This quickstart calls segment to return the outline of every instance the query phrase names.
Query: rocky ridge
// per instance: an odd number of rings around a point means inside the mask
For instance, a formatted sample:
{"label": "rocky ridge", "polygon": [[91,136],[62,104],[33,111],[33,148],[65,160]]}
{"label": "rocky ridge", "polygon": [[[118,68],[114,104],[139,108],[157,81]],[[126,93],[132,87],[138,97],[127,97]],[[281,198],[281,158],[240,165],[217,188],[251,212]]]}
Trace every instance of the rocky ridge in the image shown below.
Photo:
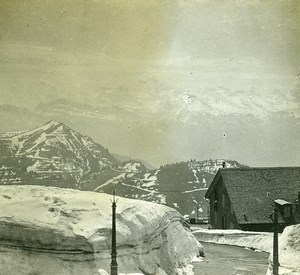
{"label": "rocky ridge", "polygon": [[169,206],[174,208],[187,217],[198,217],[204,219],[208,217],[208,204],[204,196],[210,184],[218,170],[225,161],[227,169],[241,167],[245,167],[235,161],[219,159],[200,161],[194,160],[161,166],[159,169],[142,172],[122,174],[95,188],[94,191],[110,193],[116,188],[118,194],[123,197],[151,201]]}
{"label": "rocky ridge", "polygon": [[110,154],[108,150],[99,144],[95,143],[90,137],[82,135],[78,133],[62,123],[51,121],[42,126],[28,131],[21,131],[7,132],[0,135],[0,180],[1,184],[40,184],[44,185],[66,187],[78,189],[85,189],[84,183],[94,178],[98,180],[100,174],[104,175],[104,181],[108,177],[115,174],[114,170],[118,169],[117,173],[130,169],[127,161],[123,169],[122,163]]}

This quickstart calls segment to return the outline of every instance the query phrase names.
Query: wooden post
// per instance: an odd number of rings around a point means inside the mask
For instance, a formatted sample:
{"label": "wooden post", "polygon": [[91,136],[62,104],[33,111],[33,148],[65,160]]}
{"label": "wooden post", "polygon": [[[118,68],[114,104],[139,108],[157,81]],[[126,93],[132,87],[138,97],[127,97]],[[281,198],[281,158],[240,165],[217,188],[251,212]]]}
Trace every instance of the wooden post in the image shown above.
{"label": "wooden post", "polygon": [[110,274],[113,275],[118,275],[118,270],[117,257],[116,238],[116,208],[115,191],[113,191],[112,211],[112,233],[111,252],[111,270]]}
{"label": "wooden post", "polygon": [[278,250],[278,209],[275,203],[274,208],[274,229],[273,246],[273,275],[278,275],[279,267]]}

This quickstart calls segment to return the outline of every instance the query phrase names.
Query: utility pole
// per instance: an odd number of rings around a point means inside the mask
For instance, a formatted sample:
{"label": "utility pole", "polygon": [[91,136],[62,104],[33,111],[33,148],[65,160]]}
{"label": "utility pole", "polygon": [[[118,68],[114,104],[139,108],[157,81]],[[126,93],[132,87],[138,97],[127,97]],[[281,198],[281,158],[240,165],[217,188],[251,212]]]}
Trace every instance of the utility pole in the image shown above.
{"label": "utility pole", "polygon": [[118,270],[117,257],[116,238],[116,207],[115,193],[115,189],[113,192],[112,211],[112,233],[111,252],[111,270],[110,275],[118,275]]}
{"label": "utility pole", "polygon": [[274,203],[274,229],[273,246],[273,275],[278,275],[279,267],[278,250],[278,209],[276,203]]}

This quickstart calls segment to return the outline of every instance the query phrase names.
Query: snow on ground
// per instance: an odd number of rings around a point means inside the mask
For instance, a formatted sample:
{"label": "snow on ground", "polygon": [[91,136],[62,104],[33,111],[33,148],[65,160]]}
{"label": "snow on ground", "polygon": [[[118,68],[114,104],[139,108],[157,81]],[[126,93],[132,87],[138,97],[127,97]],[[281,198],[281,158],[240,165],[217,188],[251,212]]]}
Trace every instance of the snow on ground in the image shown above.
{"label": "snow on ground", "polygon": [[[300,275],[300,224],[296,224],[298,225],[289,226],[285,228],[282,234],[279,239],[279,264],[280,262],[279,273],[281,275]],[[269,259],[269,267],[267,275],[273,274],[271,273],[272,267],[272,252]]]}
{"label": "snow on ground", "polygon": [[[240,246],[254,249],[258,249],[270,253],[268,275],[272,275],[272,259],[273,251],[272,253],[273,241],[273,233],[265,232],[255,232],[236,230],[221,230],[199,229],[195,227],[191,229],[199,241]],[[283,234],[279,234],[279,261],[280,265],[279,272],[280,275],[300,275],[300,224],[285,227]]]}
{"label": "snow on ground", "polygon": [[161,205],[162,204],[166,204],[166,196],[162,194],[158,194],[157,196],[160,200]]}
{"label": "snow on ground", "polygon": [[140,190],[141,191],[143,191],[147,193],[153,193],[156,191],[141,188],[141,187],[136,186],[128,184],[126,184],[122,182],[121,181],[121,185],[129,187]]}
{"label": "snow on ground", "polygon": [[37,172],[38,168],[40,165],[40,161],[38,160],[31,166],[29,166],[25,169],[27,169],[27,172]]}
{"label": "snow on ground", "polygon": [[140,163],[130,163],[132,162],[128,163],[124,166],[124,169],[123,167],[124,171],[129,173],[132,172],[138,172],[141,165]]}
{"label": "snow on ground", "polygon": [[192,170],[192,171],[196,180],[196,181],[194,182],[199,183],[199,180],[197,176],[197,170],[193,169]]}
{"label": "snow on ground", "polygon": [[[0,258],[1,274],[19,275],[38,274],[48,275],[59,274],[69,275],[80,274],[99,274],[98,269],[110,271],[111,217],[111,196],[107,194],[38,186],[0,186]],[[196,256],[202,248],[188,228],[183,226],[185,219],[175,210],[165,206],[143,201],[133,200],[117,197],[117,243],[119,272],[126,274],[142,273],[154,275],[184,275],[193,274],[189,263]]]}
{"label": "snow on ground", "polygon": [[157,178],[156,173],[157,175],[157,171],[155,174],[151,176],[151,173],[147,173],[145,174],[143,179],[141,179],[142,185],[142,187],[148,187],[155,186],[156,184]]}
{"label": "snow on ground", "polygon": [[268,232],[256,232],[236,230],[228,230],[206,229],[199,229],[195,227],[192,228],[193,233],[199,241],[217,243],[222,244],[233,245],[255,249],[258,249],[266,252],[270,252],[272,248],[273,242],[273,234]]}
{"label": "snow on ground", "polygon": [[195,189],[186,191],[181,192],[183,193],[190,193],[200,191],[204,191],[209,189],[207,188],[199,188]]}
{"label": "snow on ground", "polygon": [[110,184],[118,182],[120,180],[125,178],[126,173],[123,173],[107,181],[99,186],[95,189],[94,188],[94,192],[97,191],[105,186],[109,185]]}

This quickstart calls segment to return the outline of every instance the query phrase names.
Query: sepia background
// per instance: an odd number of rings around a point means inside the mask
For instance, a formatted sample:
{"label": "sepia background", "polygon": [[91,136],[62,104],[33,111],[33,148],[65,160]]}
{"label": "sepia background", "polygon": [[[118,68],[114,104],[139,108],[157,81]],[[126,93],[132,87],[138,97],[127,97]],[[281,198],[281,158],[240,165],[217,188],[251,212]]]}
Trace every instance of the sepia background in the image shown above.
{"label": "sepia background", "polygon": [[194,159],[227,158],[252,166],[291,166],[300,164],[300,72],[299,43],[300,5],[297,0],[211,1],[202,0],[186,1],[140,1],[32,0],[0,0],[0,132],[35,128],[50,120],[60,121],[79,132],[88,135],[114,153],[147,161],[154,167],[173,162]]}

